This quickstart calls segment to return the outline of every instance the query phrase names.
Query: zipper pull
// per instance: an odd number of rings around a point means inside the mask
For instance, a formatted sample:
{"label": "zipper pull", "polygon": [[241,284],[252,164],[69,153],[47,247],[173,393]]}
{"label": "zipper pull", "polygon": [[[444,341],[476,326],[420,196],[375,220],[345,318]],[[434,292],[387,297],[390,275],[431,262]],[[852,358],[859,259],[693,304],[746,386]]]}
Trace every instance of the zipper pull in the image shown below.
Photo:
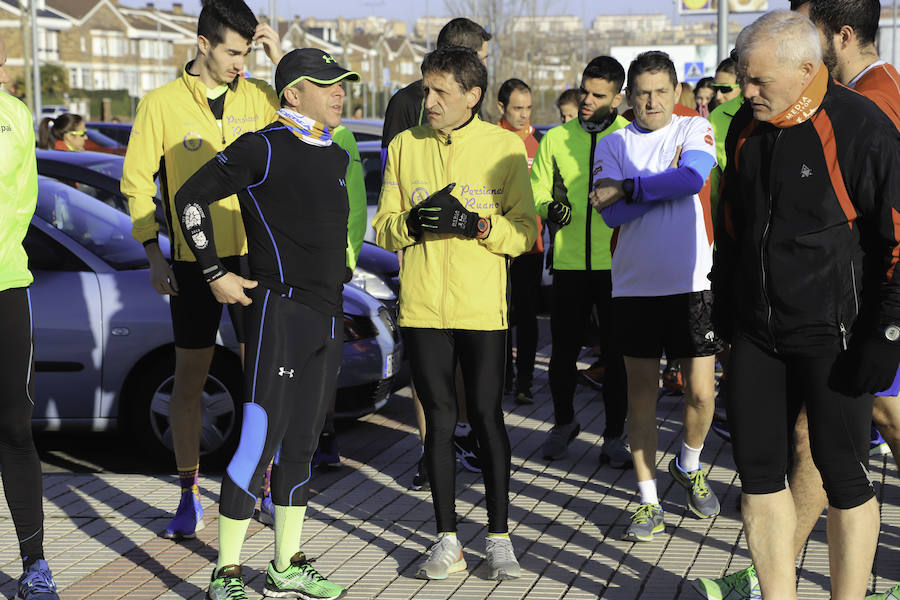
{"label": "zipper pull", "polygon": [[446,145],[451,145],[451,141],[452,142],[450,134],[448,134],[447,141],[446,140]]}
{"label": "zipper pull", "polygon": [[841,339],[843,350],[848,350],[847,333],[843,322],[839,323],[842,341]]}

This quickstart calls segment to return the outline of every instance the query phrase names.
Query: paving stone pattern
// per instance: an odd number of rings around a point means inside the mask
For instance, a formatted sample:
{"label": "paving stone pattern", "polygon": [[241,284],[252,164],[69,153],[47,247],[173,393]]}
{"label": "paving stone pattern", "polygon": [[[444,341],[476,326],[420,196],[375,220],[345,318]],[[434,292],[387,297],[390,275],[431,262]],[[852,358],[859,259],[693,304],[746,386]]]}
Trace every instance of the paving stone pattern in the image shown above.
{"label": "paving stone pattern", "polygon": [[[549,348],[543,348],[537,360],[534,406],[517,407],[509,397],[504,402],[513,455],[510,501],[511,536],[524,572],[520,579],[499,583],[485,579],[484,542],[487,530],[481,477],[461,470],[457,476],[459,531],[469,569],[444,581],[426,582],[414,578],[416,560],[435,538],[430,494],[406,490],[421,452],[413,427],[408,388],[400,391],[380,413],[344,428],[340,438],[344,467],[337,471],[317,474],[303,535],[303,551],[316,558],[316,567],[333,580],[349,587],[348,600],[384,599],[610,600],[699,598],[690,584],[697,576],[717,576],[750,565],[738,510],[740,487],[729,446],[711,433],[702,454],[703,465],[710,465],[709,482],[722,503],[722,514],[711,520],[698,520],[685,506],[685,491],[672,482],[665,468],[681,441],[681,397],[663,396],[659,403],[658,479],[667,531],[652,542],[633,544],[619,539],[636,504],[634,473],[599,465],[598,456],[605,416],[600,393],[579,385],[576,401],[577,417],[583,428],[566,459],[550,462],[541,459],[541,446],[553,419],[546,374]],[[200,478],[206,525],[196,539],[178,544],[158,537],[178,502],[179,488],[176,476],[111,473],[46,473],[44,481],[46,523],[45,548],[63,599],[203,599],[217,550],[217,504],[220,476]],[[881,592],[900,580],[900,490],[896,466],[890,456],[870,461],[884,520],[871,587]],[[828,599],[827,549],[823,516],[800,559],[799,599]],[[273,555],[274,532],[254,521],[250,526],[242,556],[251,597],[261,595],[266,565]],[[0,503],[0,593],[11,599],[21,570],[15,533],[5,503]]]}

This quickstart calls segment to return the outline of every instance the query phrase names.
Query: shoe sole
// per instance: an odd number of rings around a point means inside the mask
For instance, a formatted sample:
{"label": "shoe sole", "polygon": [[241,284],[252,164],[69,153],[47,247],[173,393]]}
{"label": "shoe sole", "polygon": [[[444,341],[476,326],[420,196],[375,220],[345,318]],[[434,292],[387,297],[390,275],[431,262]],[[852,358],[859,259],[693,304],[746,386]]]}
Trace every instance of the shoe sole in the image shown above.
{"label": "shoe sole", "polygon": [[521,573],[509,573],[502,570],[497,570],[499,571],[489,573],[488,579],[491,580],[501,581],[515,579],[521,577]]}
{"label": "shoe sole", "polygon": [[608,455],[602,454],[600,456],[600,465],[607,465],[614,469],[625,470],[633,467],[633,460],[631,459],[621,462],[614,462]]}
{"label": "shoe sole", "polygon": [[196,533],[204,529],[205,524],[201,518],[197,523],[197,524],[193,532],[165,531],[159,534],[162,538],[176,541],[184,539],[196,539]]}
{"label": "shoe sole", "polygon": [[701,585],[700,578],[692,582],[692,587],[699,595],[708,600],[714,600],[714,596],[710,596],[705,586]]}
{"label": "shoe sole", "polygon": [[658,535],[664,533],[665,529],[664,523],[659,529],[654,529],[650,536],[639,536],[632,533],[625,533],[622,538],[623,541],[640,542],[648,542],[653,540]]}
{"label": "shoe sole", "polygon": [[425,569],[419,569],[416,574],[416,577],[420,579],[431,580],[442,580],[447,579],[449,575],[466,570],[467,565],[464,560],[463,561],[459,561],[449,566],[446,573],[442,576],[429,576]]}
{"label": "shoe sole", "polygon": [[267,587],[264,587],[263,592],[263,597],[280,598],[290,598],[302,600],[337,600],[346,596],[348,589],[344,589],[339,595],[326,597],[322,596],[311,596],[298,591],[288,590],[286,591],[272,590]]}
{"label": "shoe sole", "polygon": [[870,456],[883,456],[889,454],[890,451],[887,443],[885,442],[875,446],[871,447],[869,453]]}

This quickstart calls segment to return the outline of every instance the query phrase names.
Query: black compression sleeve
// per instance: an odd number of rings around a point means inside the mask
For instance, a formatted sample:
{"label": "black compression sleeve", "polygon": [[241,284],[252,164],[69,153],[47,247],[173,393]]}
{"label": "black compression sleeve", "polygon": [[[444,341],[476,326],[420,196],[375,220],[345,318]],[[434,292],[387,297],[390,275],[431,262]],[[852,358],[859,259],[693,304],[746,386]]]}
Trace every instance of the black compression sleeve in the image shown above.
{"label": "black compression sleeve", "polygon": [[212,203],[235,194],[258,182],[264,177],[269,155],[269,145],[263,137],[255,133],[249,133],[242,136],[204,165],[177,191],[175,198],[176,214],[186,241],[195,256],[207,282],[215,280],[227,272],[216,252],[213,227],[208,205]]}

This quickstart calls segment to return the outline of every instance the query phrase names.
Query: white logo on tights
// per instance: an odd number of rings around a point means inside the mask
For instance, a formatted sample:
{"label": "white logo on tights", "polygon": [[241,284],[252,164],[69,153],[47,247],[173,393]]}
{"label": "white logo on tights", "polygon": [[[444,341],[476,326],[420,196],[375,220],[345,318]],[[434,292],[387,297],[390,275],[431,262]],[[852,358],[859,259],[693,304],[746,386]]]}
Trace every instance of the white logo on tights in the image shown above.
{"label": "white logo on tights", "polygon": [[279,368],[278,375],[282,377],[286,375],[288,375],[289,378],[293,378],[294,374],[294,369],[287,370],[286,368],[282,366],[280,367]]}

